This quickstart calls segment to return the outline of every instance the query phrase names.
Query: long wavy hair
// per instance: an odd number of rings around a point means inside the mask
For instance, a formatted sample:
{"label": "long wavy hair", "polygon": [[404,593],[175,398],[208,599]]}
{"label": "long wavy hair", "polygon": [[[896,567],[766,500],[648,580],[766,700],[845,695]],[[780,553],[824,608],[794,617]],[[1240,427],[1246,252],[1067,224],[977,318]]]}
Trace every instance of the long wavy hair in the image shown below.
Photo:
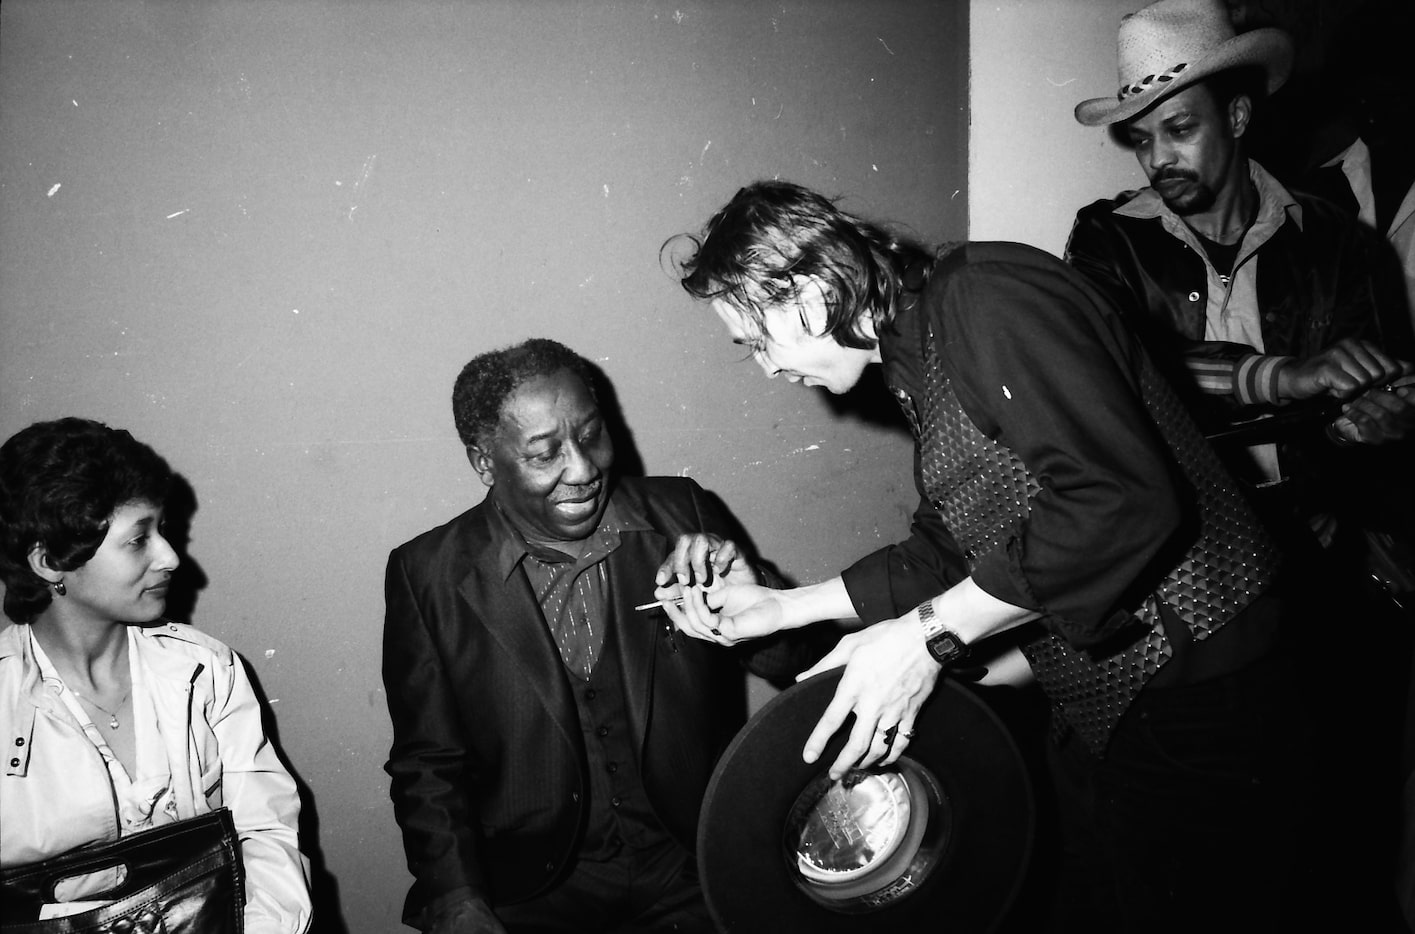
{"label": "long wavy hair", "polygon": [[[764,309],[797,300],[802,282],[812,278],[822,285],[828,310],[826,332],[844,347],[871,350],[877,343],[864,328],[866,321],[878,329],[892,321],[901,293],[922,288],[927,272],[932,253],[913,240],[839,209],[832,199],[792,182],[768,180],[745,186],[707,222],[700,235],[684,234],[665,243],[665,250],[686,238],[690,254],[674,263],[683,289],[700,300],[722,299],[747,316],[764,332]],[[912,273],[906,284],[906,270],[919,269],[918,279]]]}

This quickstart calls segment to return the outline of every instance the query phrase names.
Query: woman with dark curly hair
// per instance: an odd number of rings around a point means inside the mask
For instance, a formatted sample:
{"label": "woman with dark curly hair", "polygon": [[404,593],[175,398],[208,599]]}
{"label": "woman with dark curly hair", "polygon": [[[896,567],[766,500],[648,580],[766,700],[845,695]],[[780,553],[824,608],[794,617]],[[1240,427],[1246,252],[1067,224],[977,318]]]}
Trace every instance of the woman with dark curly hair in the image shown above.
{"label": "woman with dark curly hair", "polygon": [[[0,632],[0,738],[7,751],[0,779],[0,869],[29,865],[96,843],[110,843],[128,835],[228,808],[238,836],[245,877],[245,931],[298,934],[309,927],[311,908],[306,867],[296,839],[299,804],[296,786],[264,735],[259,704],[242,665],[231,649],[207,635],[161,618],[178,556],[163,534],[163,509],[173,472],[157,453],[125,432],[90,420],[67,418],[30,425],[0,446],[0,579],[4,586],[4,613],[15,623]],[[69,879],[56,888],[47,916],[99,909],[114,882],[107,871]]]}

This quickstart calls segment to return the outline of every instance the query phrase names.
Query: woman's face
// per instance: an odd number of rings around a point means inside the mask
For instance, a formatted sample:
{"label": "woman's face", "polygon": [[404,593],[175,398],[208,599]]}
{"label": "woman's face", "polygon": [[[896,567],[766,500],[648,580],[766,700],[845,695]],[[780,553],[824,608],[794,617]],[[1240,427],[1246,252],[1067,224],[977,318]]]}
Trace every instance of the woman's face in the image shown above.
{"label": "woman's face", "polygon": [[106,537],[93,557],[78,568],[63,575],[66,596],[55,598],[99,622],[144,623],[158,618],[164,612],[171,576],[179,562],[178,556],[162,534],[163,510],[151,503],[133,502],[118,507],[110,517]]}

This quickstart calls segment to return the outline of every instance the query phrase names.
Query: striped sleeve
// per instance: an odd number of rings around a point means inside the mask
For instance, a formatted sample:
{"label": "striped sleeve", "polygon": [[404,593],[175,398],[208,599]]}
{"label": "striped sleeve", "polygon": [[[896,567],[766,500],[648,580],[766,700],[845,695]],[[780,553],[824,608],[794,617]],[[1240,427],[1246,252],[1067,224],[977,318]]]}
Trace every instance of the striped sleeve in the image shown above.
{"label": "striped sleeve", "polygon": [[1243,405],[1263,404],[1268,405],[1282,404],[1277,392],[1279,373],[1293,357],[1250,354],[1235,360],[1204,357],[1188,357],[1186,365],[1197,386],[1204,394],[1230,396]]}

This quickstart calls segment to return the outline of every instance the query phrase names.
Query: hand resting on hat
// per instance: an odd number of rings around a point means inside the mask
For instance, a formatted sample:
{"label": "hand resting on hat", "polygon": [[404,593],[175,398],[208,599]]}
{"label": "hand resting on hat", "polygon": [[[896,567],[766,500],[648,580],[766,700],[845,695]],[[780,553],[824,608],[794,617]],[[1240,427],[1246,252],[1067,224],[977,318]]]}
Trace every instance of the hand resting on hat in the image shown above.
{"label": "hand resting on hat", "polygon": [[[797,678],[803,680],[828,669],[845,666],[834,697],[808,739],[802,753],[805,761],[814,762],[852,714],[855,718],[847,742],[828,770],[833,779],[852,769],[893,763],[903,752],[922,704],[931,695],[942,668],[928,651],[916,609],[897,618],[880,621],[843,637],[832,651]],[[689,588],[690,597],[681,608],[667,604],[663,607],[678,628],[690,636],[726,645],[821,621],[858,619],[842,579],[837,577],[825,582],[787,590],[775,590],[754,585],[724,584],[714,589]],[[936,599],[937,614],[970,645],[1035,618],[1038,613],[1000,601],[966,578]],[[1014,664],[1005,669],[1020,678],[1029,673],[1026,664]]]}

